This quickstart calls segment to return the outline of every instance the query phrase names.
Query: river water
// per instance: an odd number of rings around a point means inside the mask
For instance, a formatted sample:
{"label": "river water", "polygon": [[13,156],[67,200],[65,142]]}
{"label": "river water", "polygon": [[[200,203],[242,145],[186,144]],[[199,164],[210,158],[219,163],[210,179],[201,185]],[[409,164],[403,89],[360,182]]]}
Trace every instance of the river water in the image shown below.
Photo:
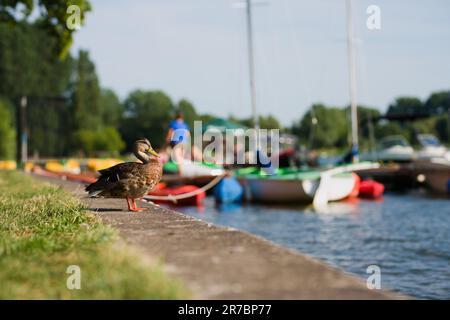
{"label": "river water", "polygon": [[372,201],[359,199],[349,202],[332,203],[319,213],[308,207],[287,207],[260,205],[228,205],[216,206],[213,199],[207,198],[203,208],[188,207],[176,209],[197,218],[219,225],[231,227],[242,230],[261,236],[285,247],[296,249],[365,279],[370,275],[367,271],[368,265],[377,265],[381,270],[381,287],[422,299],[450,299],[450,199],[432,198],[421,192],[405,194],[386,194],[382,200]]}

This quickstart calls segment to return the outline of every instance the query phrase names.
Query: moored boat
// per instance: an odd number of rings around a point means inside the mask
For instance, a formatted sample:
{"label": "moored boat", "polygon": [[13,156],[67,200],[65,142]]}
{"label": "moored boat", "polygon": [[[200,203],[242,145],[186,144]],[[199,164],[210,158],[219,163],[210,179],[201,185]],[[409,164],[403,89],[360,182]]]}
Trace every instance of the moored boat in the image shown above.
{"label": "moored boat", "polygon": [[419,160],[427,160],[431,161],[436,160],[443,162],[450,165],[450,152],[447,147],[441,144],[441,143],[437,137],[431,134],[417,134],[417,139],[422,147],[416,152],[416,158]]}
{"label": "moored boat", "polygon": [[363,161],[371,161],[394,162],[410,162],[415,158],[414,150],[405,138],[399,135],[395,135],[391,136],[388,136],[382,139],[379,144],[377,150],[365,154],[361,154],[360,159]]}
{"label": "moored boat", "polygon": [[338,201],[356,195],[359,189],[360,177],[354,172],[361,170],[378,167],[377,163],[364,162],[364,163],[344,165],[327,170],[309,169],[304,170],[280,168],[276,170],[278,174],[270,175],[257,168],[246,168],[235,171],[236,177],[243,187],[245,199],[249,201],[271,203],[314,203],[314,205],[322,205],[329,201]]}
{"label": "moored boat", "polygon": [[[199,189],[199,187],[192,185],[185,185],[173,187],[167,187],[164,183],[160,183],[155,189],[148,193],[150,195],[143,198],[149,199],[157,203],[166,203],[174,205],[185,206],[201,206],[203,200],[206,196],[206,192]],[[178,196],[182,196],[181,198]]]}
{"label": "moored boat", "polygon": [[[272,203],[288,202],[295,203],[311,203],[319,187],[321,179],[321,171],[317,170],[307,170],[305,171],[294,171],[276,175],[262,175],[255,172],[252,174],[238,175],[237,177],[244,189],[245,199],[249,201]],[[350,172],[348,173],[339,173],[331,176],[327,183],[327,197],[329,201],[337,201],[348,197],[354,189],[356,183],[359,179],[356,174]]]}
{"label": "moored boat", "polygon": [[415,166],[415,176],[419,177],[424,180],[426,186],[433,192],[439,194],[450,194],[450,166],[446,160],[437,158],[438,159],[432,159],[429,161],[417,162]]}

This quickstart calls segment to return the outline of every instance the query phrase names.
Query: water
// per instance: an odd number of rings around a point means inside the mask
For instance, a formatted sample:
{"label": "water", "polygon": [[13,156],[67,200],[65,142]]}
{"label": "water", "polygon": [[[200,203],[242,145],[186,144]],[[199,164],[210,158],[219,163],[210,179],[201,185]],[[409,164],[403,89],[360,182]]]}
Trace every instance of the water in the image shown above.
{"label": "water", "polygon": [[381,287],[393,290],[418,298],[427,299],[450,299],[450,200],[430,198],[420,193],[402,195],[387,194],[382,201],[370,201],[358,200],[342,203],[333,203],[321,213],[316,213],[309,207],[277,207],[262,205],[228,205],[215,207],[213,199],[207,199],[204,208],[189,208],[177,209],[197,218],[219,225],[232,227],[250,232],[268,239],[283,246],[296,249],[365,279],[370,275],[366,273],[368,265],[378,265],[381,269]]}

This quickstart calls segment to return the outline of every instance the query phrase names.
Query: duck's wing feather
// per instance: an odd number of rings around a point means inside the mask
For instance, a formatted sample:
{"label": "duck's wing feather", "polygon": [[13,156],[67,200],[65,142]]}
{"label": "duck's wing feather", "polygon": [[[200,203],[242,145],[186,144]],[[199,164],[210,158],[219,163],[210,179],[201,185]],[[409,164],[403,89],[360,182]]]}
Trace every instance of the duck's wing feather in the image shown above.
{"label": "duck's wing feather", "polygon": [[131,178],[138,173],[139,169],[142,164],[134,162],[128,162],[124,163],[121,163],[106,169],[99,170],[100,175],[97,181],[87,186],[85,190],[91,195],[94,196],[98,195],[103,192],[113,189],[121,185],[125,184]]}

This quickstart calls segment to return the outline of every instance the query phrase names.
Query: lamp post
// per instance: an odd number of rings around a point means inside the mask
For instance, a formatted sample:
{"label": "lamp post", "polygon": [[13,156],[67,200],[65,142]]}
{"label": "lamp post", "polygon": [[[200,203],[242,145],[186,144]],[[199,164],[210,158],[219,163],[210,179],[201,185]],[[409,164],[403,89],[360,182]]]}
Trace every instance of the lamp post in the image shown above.
{"label": "lamp post", "polygon": [[20,99],[17,115],[17,137],[16,160],[19,167],[22,167],[28,159],[28,133],[27,114],[27,110],[28,100],[27,96],[22,96]]}

